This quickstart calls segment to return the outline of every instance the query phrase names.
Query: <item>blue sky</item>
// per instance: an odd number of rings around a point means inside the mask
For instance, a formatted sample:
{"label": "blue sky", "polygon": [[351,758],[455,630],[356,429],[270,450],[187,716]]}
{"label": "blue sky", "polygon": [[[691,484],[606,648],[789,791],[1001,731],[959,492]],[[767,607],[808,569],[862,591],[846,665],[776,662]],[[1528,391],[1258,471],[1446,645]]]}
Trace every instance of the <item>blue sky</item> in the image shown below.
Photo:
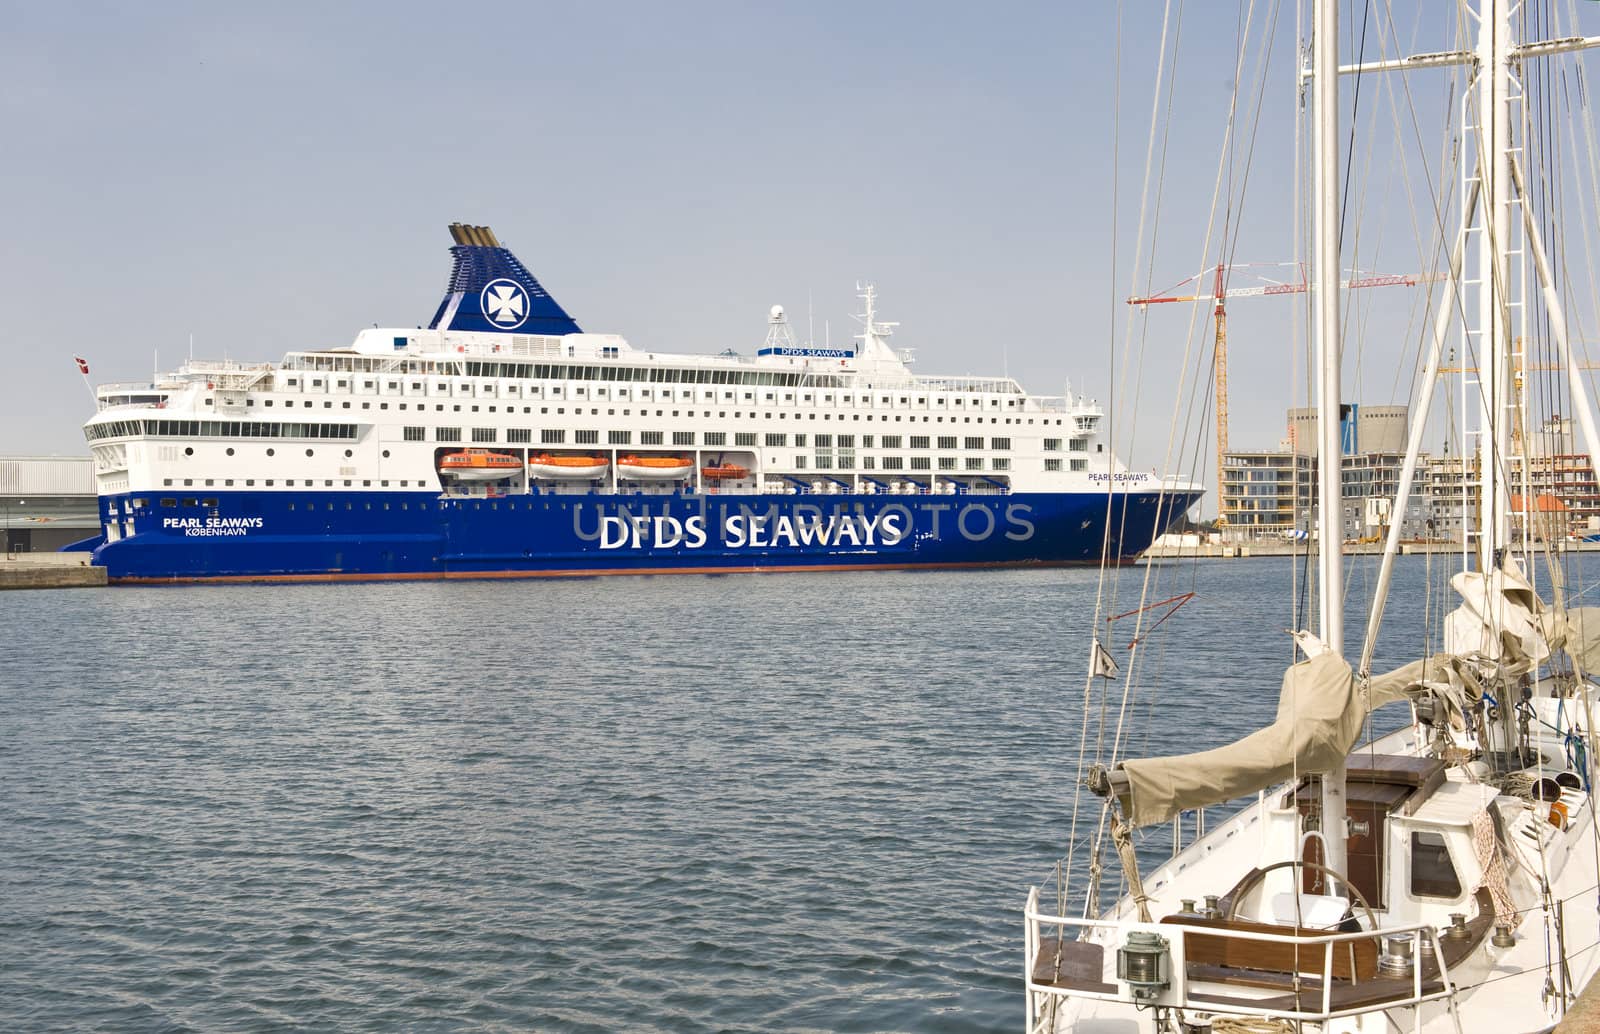
{"label": "blue sky", "polygon": [[[0,351],[7,359],[0,454],[81,454],[90,401],[69,357],[87,355],[96,380],[146,378],[155,352],[167,368],[188,353],[263,362],[294,348],[343,345],[364,325],[414,325],[431,317],[448,273],[449,221],[490,224],[583,326],[656,350],[749,351],[761,340],[767,307],[782,302],[804,335],[809,295],[819,341],[829,324],[835,344],[854,332],[855,280],[878,281],[883,318],[901,321],[897,345],[916,348],[922,373],[1011,373],[1039,393],[1072,386],[1107,400],[1119,382],[1111,366],[1128,295],[1161,7],[1137,4],[1121,14],[1121,123],[1112,120],[1118,80],[1117,8],[1086,4],[539,5],[246,4],[12,5],[0,49],[6,160],[0,168],[8,231],[0,237]],[[1236,50],[1236,15],[1193,6],[1184,23],[1158,242],[1144,257],[1163,288],[1210,261],[1204,233]],[[1283,10],[1237,253],[1242,262],[1292,259],[1293,10]],[[1293,305],[1267,300],[1233,309],[1233,435],[1236,445],[1272,447],[1291,403]],[[1119,431],[1135,467],[1163,467],[1190,313],[1153,320],[1137,384],[1139,418]],[[1374,403],[1391,401],[1392,374],[1361,387]],[[1383,268],[1409,270],[1419,261],[1399,248]],[[1130,380],[1119,413],[1133,413]]]}

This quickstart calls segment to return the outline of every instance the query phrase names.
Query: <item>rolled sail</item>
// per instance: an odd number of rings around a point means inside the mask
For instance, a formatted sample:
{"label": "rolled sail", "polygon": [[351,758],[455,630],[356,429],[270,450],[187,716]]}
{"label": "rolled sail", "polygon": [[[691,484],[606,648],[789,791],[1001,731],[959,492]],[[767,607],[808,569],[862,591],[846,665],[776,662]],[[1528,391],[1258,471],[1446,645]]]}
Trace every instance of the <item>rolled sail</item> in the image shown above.
{"label": "rolled sail", "polygon": [[1563,612],[1553,611],[1541,612],[1539,616],[1544,634],[1551,647],[1565,650],[1584,673],[1600,673],[1600,607],[1576,607]]}
{"label": "rolled sail", "polygon": [[1131,790],[1130,820],[1135,826],[1166,822],[1181,811],[1227,801],[1282,782],[1298,772],[1328,771],[1345,756],[1361,732],[1366,709],[1357,699],[1352,667],[1336,654],[1326,653],[1289,667],[1284,675],[1275,722],[1230,745],[1203,752],[1166,758],[1131,759],[1120,765],[1128,777]]}
{"label": "rolled sail", "polygon": [[1299,775],[1331,771],[1359,741],[1368,711],[1425,692],[1443,704],[1446,717],[1454,724],[1481,694],[1481,688],[1462,659],[1442,653],[1361,683],[1345,660],[1330,651],[1291,666],[1284,676],[1274,723],[1232,744],[1208,751],[1174,757],[1125,760],[1119,767],[1128,777],[1129,793],[1125,799],[1129,820],[1135,826],[1163,823],[1185,810],[1217,804],[1266,789]]}

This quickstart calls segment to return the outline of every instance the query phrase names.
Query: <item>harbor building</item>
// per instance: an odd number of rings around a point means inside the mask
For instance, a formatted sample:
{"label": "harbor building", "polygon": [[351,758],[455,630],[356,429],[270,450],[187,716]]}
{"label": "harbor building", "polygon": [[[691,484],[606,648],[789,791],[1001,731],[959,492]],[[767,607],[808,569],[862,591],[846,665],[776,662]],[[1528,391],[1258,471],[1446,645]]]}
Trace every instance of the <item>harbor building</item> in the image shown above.
{"label": "harbor building", "polygon": [[53,551],[96,534],[99,524],[93,467],[90,457],[0,457],[0,529],[7,553]]}
{"label": "harbor building", "polygon": [[[1341,405],[1340,426],[1341,452],[1346,457],[1370,454],[1405,454],[1408,426],[1408,406]],[[1289,448],[1299,456],[1314,457],[1317,451],[1317,412],[1311,408],[1293,408],[1288,411]]]}
{"label": "harbor building", "polygon": [[[1229,541],[1244,542],[1297,535],[1316,524],[1316,419],[1313,410],[1289,410],[1289,433],[1276,450],[1227,452],[1220,482],[1220,511]],[[1532,537],[1546,541],[1600,534],[1600,487],[1592,462],[1576,443],[1572,420],[1554,416],[1529,435],[1526,462],[1517,449],[1509,474],[1515,535],[1522,535],[1523,514],[1530,516]],[[1347,541],[1373,540],[1387,529],[1399,483],[1408,429],[1405,406],[1344,406],[1341,423],[1342,460],[1343,534]],[[1479,508],[1477,493],[1478,457],[1446,454],[1421,454],[1403,519],[1402,539],[1461,542],[1466,529],[1476,527]]]}
{"label": "harbor building", "polygon": [[[1531,436],[1528,452],[1529,478],[1527,489],[1534,499],[1530,508],[1534,514],[1554,515],[1550,519],[1569,535],[1600,534],[1600,489],[1591,459],[1580,447],[1576,437],[1578,432],[1571,418],[1555,416],[1546,419]],[[1513,491],[1522,492],[1522,484],[1518,481]]]}
{"label": "harbor building", "polygon": [[[1219,490],[1220,512],[1228,541],[1243,542],[1305,536],[1316,524],[1316,413],[1311,409],[1291,409],[1288,413],[1289,434],[1274,451],[1236,451],[1225,454]],[[1341,411],[1341,524],[1345,540],[1375,540],[1391,522],[1393,501],[1398,491],[1407,431],[1406,406],[1342,406]],[[1425,470],[1421,466],[1403,516],[1402,534],[1408,538],[1430,538],[1434,513]]]}
{"label": "harbor building", "polygon": [[1298,525],[1300,485],[1311,480],[1312,461],[1285,448],[1271,451],[1231,451],[1225,454],[1223,471],[1219,480],[1220,513],[1226,524],[1226,537],[1231,541],[1247,541],[1288,536]]}

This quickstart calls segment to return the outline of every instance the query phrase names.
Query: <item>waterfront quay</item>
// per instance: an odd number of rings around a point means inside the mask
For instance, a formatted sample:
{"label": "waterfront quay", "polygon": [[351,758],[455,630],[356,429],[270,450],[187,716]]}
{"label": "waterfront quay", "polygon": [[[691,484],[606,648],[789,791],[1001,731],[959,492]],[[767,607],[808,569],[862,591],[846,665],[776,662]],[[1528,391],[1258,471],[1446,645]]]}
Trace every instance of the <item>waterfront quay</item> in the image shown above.
{"label": "waterfront quay", "polygon": [[84,552],[62,553],[24,552],[0,554],[0,590],[98,587],[107,585],[107,573],[103,567],[92,566],[89,553]]}
{"label": "waterfront quay", "polygon": [[[1315,547],[1302,542],[1264,540],[1249,542],[1209,542],[1153,545],[1141,555],[1141,560],[1193,558],[1237,559],[1255,557],[1276,557],[1304,555]],[[1462,553],[1462,544],[1449,542],[1413,542],[1400,544],[1398,552],[1404,555],[1449,555]],[[1550,544],[1553,552],[1600,552],[1600,542],[1584,541],[1566,541]],[[1344,555],[1381,555],[1384,549],[1383,543],[1346,542],[1342,549]]]}

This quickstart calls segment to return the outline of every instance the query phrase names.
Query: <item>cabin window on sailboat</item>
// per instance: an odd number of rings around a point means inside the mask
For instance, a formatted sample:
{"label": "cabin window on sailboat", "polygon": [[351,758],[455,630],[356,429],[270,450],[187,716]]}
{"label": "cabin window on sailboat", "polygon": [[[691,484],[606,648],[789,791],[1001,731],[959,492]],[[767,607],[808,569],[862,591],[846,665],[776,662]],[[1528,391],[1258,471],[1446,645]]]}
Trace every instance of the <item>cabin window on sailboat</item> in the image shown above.
{"label": "cabin window on sailboat", "polygon": [[1414,831],[1411,836],[1410,867],[1410,887],[1413,896],[1454,900],[1461,896],[1462,888],[1444,836],[1437,831]]}

